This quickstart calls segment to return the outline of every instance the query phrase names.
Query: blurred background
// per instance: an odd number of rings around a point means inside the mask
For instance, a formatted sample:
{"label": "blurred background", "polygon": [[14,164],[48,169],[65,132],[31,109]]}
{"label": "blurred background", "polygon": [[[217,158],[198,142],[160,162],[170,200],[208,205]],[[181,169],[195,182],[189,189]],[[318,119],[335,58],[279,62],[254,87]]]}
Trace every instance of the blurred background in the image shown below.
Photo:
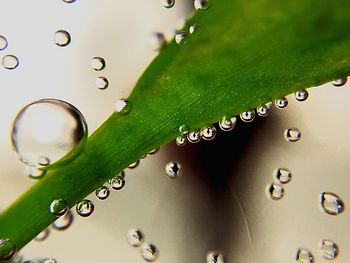
{"label": "blurred background", "polygon": [[[300,262],[336,262],[346,262],[350,260],[349,211],[345,208],[350,200],[349,186],[350,121],[348,117],[349,110],[350,86],[335,87],[329,83],[317,88],[309,88],[309,99],[299,103],[292,94],[288,96],[289,106],[283,110],[272,107],[270,115],[264,118],[259,117],[252,123],[245,123],[239,120],[232,131],[223,133],[215,123],[218,133],[214,141],[203,141],[181,147],[172,142],[161,147],[159,151],[142,159],[138,167],[126,170],[126,186],[120,191],[111,190],[110,198],[104,201],[98,200],[93,193],[88,198],[95,203],[95,212],[89,218],[80,218],[73,209],[74,223],[65,231],[56,231],[50,228],[50,235],[43,241],[33,241],[20,252],[26,259],[42,257],[53,257],[59,262],[144,262],[140,249],[129,246],[127,235],[130,228],[140,229],[144,235],[145,242],[155,244],[159,253],[156,262],[178,263],[207,262],[223,262],[221,257],[207,260],[207,252],[216,251],[223,256],[225,262],[235,263],[260,262],[298,262],[296,256],[301,248]],[[117,99],[127,97],[142,72],[156,55],[152,33],[163,33],[167,41],[171,41],[175,32],[193,11],[193,0],[177,0],[174,7],[167,9],[160,0],[142,1],[103,0],[49,1],[0,1],[3,8],[0,25],[0,35],[6,37],[8,44],[0,53],[1,59],[7,55],[15,55],[20,63],[12,71],[0,65],[0,85],[2,92],[0,108],[0,208],[6,207],[35,182],[23,173],[24,166],[12,149],[9,138],[11,125],[18,111],[26,104],[44,98],[53,98],[67,101],[79,109],[85,117],[91,134],[112,112]],[[283,188],[282,196],[274,199],[269,196],[269,186],[276,181],[274,171],[278,168],[288,169],[291,174],[291,182],[277,185]],[[165,173],[165,165],[174,159],[182,164],[182,177],[171,180]],[[328,207],[339,212],[336,216],[325,212],[319,197],[324,191],[336,194],[343,201],[329,199]],[[55,33],[58,29],[68,31],[72,39],[66,47],[55,45]],[[297,128],[301,134],[300,140],[293,142],[285,140],[284,133],[287,128]],[[92,70],[90,63],[93,57],[103,57],[107,66],[101,71]],[[108,79],[108,87],[102,90],[95,85],[98,77]]]}

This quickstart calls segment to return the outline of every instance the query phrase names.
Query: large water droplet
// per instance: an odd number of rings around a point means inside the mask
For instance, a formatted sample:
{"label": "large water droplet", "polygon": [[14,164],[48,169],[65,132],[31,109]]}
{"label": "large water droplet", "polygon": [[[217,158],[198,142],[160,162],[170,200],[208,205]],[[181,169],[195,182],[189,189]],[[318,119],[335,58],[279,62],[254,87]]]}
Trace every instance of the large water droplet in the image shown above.
{"label": "large water droplet", "polygon": [[278,109],[282,109],[287,107],[288,106],[288,102],[287,98],[283,97],[283,98],[275,100],[275,105]]}
{"label": "large water droplet", "polygon": [[93,57],[95,58],[91,59],[90,63],[90,67],[94,70],[96,71],[100,71],[104,69],[106,65],[106,64],[105,60],[101,57]]}
{"label": "large water droplet", "polygon": [[273,177],[279,182],[283,184],[286,184],[290,182],[292,178],[292,174],[291,173],[288,169],[284,168],[277,168],[273,173]]}
{"label": "large water droplet", "polygon": [[224,257],[220,252],[216,251],[210,251],[207,253],[206,262],[209,263],[223,263],[225,262]]}
{"label": "large water droplet", "polygon": [[161,0],[162,3],[165,8],[172,8],[175,4],[175,0]]}
{"label": "large water droplet", "polygon": [[115,177],[110,180],[109,181],[109,182],[111,186],[114,190],[121,190],[125,185],[125,179],[121,176],[119,175]]}
{"label": "large water droplet", "polygon": [[257,107],[256,111],[258,115],[262,117],[266,117],[269,114],[271,106],[272,106],[272,103],[270,102],[268,103],[267,103],[258,107]]}
{"label": "large water droplet", "polygon": [[227,118],[225,115],[222,120],[219,123],[219,128],[220,126],[221,130],[226,131],[231,131],[235,126],[237,122],[237,117],[233,116],[235,117]]}
{"label": "large water droplet", "polygon": [[76,211],[79,215],[83,217],[87,217],[91,215],[94,211],[94,206],[93,202],[87,199],[84,199],[76,205]]}
{"label": "large water droplet", "polygon": [[0,261],[5,260],[9,260],[15,256],[16,252],[16,248],[13,242],[9,239],[5,238],[6,239],[0,239]]}
{"label": "large water droplet", "polygon": [[95,83],[96,87],[100,90],[104,90],[108,88],[109,84],[109,82],[107,78],[102,76],[98,77],[97,77],[95,81]]}
{"label": "large water droplet", "polygon": [[267,194],[268,198],[272,199],[273,200],[278,200],[282,199],[285,193],[285,191],[282,185],[275,183],[273,183],[267,186]]}
{"label": "large water droplet", "polygon": [[97,189],[96,188],[95,194],[98,199],[103,200],[107,199],[109,197],[110,193],[110,191],[108,187],[106,186],[102,186]]}
{"label": "large water droplet", "polygon": [[72,224],[74,219],[73,213],[69,210],[68,210],[66,214],[57,219],[51,226],[56,230],[61,231],[68,229]]}
{"label": "large water droplet", "polygon": [[11,140],[13,148],[16,152],[21,161],[30,166],[37,167],[43,167],[60,160],[58,163],[64,163],[64,161],[72,160],[78,154],[87,138],[87,126],[83,115],[72,105],[64,101],[52,99],[44,99],[33,102],[21,109],[14,120],[11,133]]}
{"label": "large water droplet", "polygon": [[59,217],[60,217],[66,214],[69,208],[68,205],[65,200],[61,199],[57,199],[53,201],[52,201],[50,205],[49,209],[52,215]]}
{"label": "large water droplet", "polygon": [[181,176],[182,174],[182,166],[179,162],[175,161],[171,161],[167,163],[165,167],[165,171],[169,178],[174,179],[175,179]]}
{"label": "large water droplet", "polygon": [[199,130],[195,130],[197,131],[192,131],[187,134],[187,140],[191,143],[198,143],[201,139],[201,135]]}
{"label": "large water droplet", "polygon": [[211,1],[209,0],[195,0],[194,3],[194,5],[195,9],[200,11],[209,9],[211,5]]}
{"label": "large water droplet", "polygon": [[255,110],[249,110],[251,111],[242,112],[240,115],[241,120],[244,122],[252,122],[255,118]]}
{"label": "large water droplet", "polygon": [[340,79],[339,79],[332,82],[332,85],[336,87],[340,87],[344,86],[347,82],[347,77],[345,77]]}
{"label": "large water droplet", "polygon": [[49,236],[50,234],[50,230],[48,229],[46,229],[44,230],[37,235],[34,240],[37,241],[42,241],[46,240]]}
{"label": "large water droplet", "polygon": [[289,128],[285,130],[284,135],[285,139],[290,142],[296,142],[300,140],[301,136],[301,132],[296,128]]}
{"label": "large water droplet", "polygon": [[63,30],[59,30],[55,32],[54,39],[55,44],[60,47],[64,47],[68,46],[71,42],[71,38],[70,34],[67,31]]}
{"label": "large water droplet", "polygon": [[217,133],[216,129],[213,125],[209,125],[211,126],[205,127],[200,130],[201,136],[204,140],[213,140],[215,137]]}
{"label": "large water droplet", "polygon": [[178,136],[176,139],[176,143],[178,146],[182,146],[186,145],[187,141],[187,140],[186,136],[182,135]]}
{"label": "large water droplet", "polygon": [[2,64],[5,69],[11,70],[15,69],[19,66],[19,62],[18,58],[14,55],[7,55],[2,58]]}
{"label": "large water droplet", "polygon": [[128,114],[131,110],[131,106],[130,102],[126,99],[122,98],[118,100],[117,100],[115,104],[115,112],[125,115]]}
{"label": "large water droplet", "polygon": [[303,102],[304,101],[308,99],[309,95],[308,91],[304,89],[299,91],[298,91],[294,93],[294,95],[297,101]]}
{"label": "large water droplet", "polygon": [[0,51],[6,49],[7,45],[8,47],[8,42],[5,36],[1,35],[0,36]]}
{"label": "large water droplet", "polygon": [[313,263],[313,257],[312,253],[309,250],[301,248],[297,251],[295,258],[297,262],[302,263]]}
{"label": "large water droplet", "polygon": [[144,240],[144,236],[142,232],[138,229],[132,228],[128,230],[127,237],[127,238],[130,245],[134,247],[137,247],[141,246]]}
{"label": "large water droplet", "polygon": [[336,258],[339,252],[338,246],[337,245],[334,241],[330,240],[322,240],[320,248],[321,248],[321,252],[323,257],[326,259],[331,260]]}
{"label": "large water droplet", "polygon": [[163,34],[159,32],[154,32],[150,34],[149,39],[149,44],[152,50],[155,51],[159,51],[163,49],[166,45],[166,40],[164,34]]}
{"label": "large water droplet", "polygon": [[177,44],[182,45],[187,44],[189,39],[189,33],[185,31],[180,31],[175,34],[175,40]]}
{"label": "large water droplet", "polygon": [[141,254],[144,260],[149,261],[147,262],[152,262],[156,260],[158,258],[159,252],[155,245],[146,243],[141,247]]}
{"label": "large water droplet", "polygon": [[344,211],[345,207],[344,203],[339,196],[333,193],[329,192],[323,192],[320,197],[320,201],[321,207],[323,210],[325,212],[331,215],[336,215],[340,214]]}
{"label": "large water droplet", "polygon": [[189,28],[189,33],[192,34],[197,34],[200,30],[200,25],[197,23],[193,23]]}

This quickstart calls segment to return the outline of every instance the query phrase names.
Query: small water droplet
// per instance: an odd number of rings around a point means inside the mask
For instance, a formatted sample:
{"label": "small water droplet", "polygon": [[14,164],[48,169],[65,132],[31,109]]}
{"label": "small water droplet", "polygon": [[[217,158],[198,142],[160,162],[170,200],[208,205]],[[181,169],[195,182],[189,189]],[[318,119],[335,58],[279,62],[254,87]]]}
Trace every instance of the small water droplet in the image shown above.
{"label": "small water droplet", "polygon": [[97,77],[95,81],[95,83],[96,87],[100,90],[104,90],[108,88],[109,84],[109,82],[107,78],[102,76],[98,77]]}
{"label": "small water droplet", "polygon": [[330,240],[322,240],[320,248],[321,248],[322,256],[326,259],[331,260],[336,258],[339,252],[338,246],[337,245],[334,241]]}
{"label": "small water droplet", "polygon": [[73,159],[80,151],[87,137],[87,125],[83,116],[77,108],[70,104],[61,100],[49,99],[42,99],[29,104],[20,110],[14,120],[11,133],[11,138],[12,146],[21,161],[30,166],[35,167],[46,167],[49,163],[51,167],[54,162],[62,164]]}
{"label": "small water droplet", "polygon": [[296,128],[290,128],[286,129],[284,133],[284,138],[285,136],[286,141],[291,142],[296,142],[300,140],[301,136],[301,132]]}
{"label": "small water droplet", "polygon": [[68,210],[66,214],[57,219],[54,223],[51,224],[52,228],[56,230],[61,231],[68,229],[72,224],[74,219],[73,213],[69,210]]}
{"label": "small water droplet", "polygon": [[6,49],[7,45],[8,47],[8,42],[5,36],[1,35],[0,36],[0,51]]}
{"label": "small water droplet", "polygon": [[19,65],[19,61],[17,57],[14,55],[7,55],[2,58],[2,64],[5,69],[12,70],[16,69]]}
{"label": "small water droplet", "polygon": [[298,91],[294,93],[294,95],[297,101],[303,102],[304,101],[308,99],[309,95],[308,91],[304,89],[299,91]]}
{"label": "small water droplet", "polygon": [[269,114],[272,104],[270,101],[269,103],[267,103],[258,107],[257,107],[256,111],[258,115],[262,117],[266,117]]}
{"label": "small water droplet", "polygon": [[109,182],[111,186],[114,190],[121,190],[125,185],[125,180],[121,175],[120,177],[119,175],[115,177],[110,180]]}
{"label": "small water droplet", "polygon": [[132,228],[128,230],[127,237],[129,244],[133,247],[137,247],[141,246],[144,240],[144,236],[142,232],[138,229]]}
{"label": "small water droplet", "polygon": [[102,186],[97,189],[96,188],[95,194],[98,199],[103,200],[107,199],[109,197],[110,193],[110,191],[108,187],[106,186]]}
{"label": "small water droplet", "polygon": [[57,263],[57,260],[53,258],[45,258],[41,260],[40,263]]}
{"label": "small water droplet", "polygon": [[175,161],[171,161],[167,163],[165,167],[165,171],[168,177],[172,179],[175,179],[181,176],[182,174],[182,166],[179,162]]}
{"label": "small water droplet", "polygon": [[105,68],[106,64],[105,60],[101,57],[94,57],[90,62],[90,66],[93,70],[97,71],[101,71]]}
{"label": "small water droplet", "polygon": [[207,253],[206,262],[209,263],[223,263],[225,262],[224,257],[220,252],[216,251],[210,251]]}
{"label": "small water droplet", "polygon": [[231,131],[236,125],[237,121],[237,117],[233,116],[235,117],[227,118],[225,115],[219,123],[219,128],[220,126],[221,130],[226,131]]}
{"label": "small water droplet", "polygon": [[65,200],[61,199],[57,199],[53,201],[52,201],[50,205],[50,210],[51,214],[57,217],[60,217],[66,214],[69,208],[68,205]]}
{"label": "small water droplet", "polygon": [[63,0],[63,2],[68,3],[73,3],[77,0]]}
{"label": "small water droplet", "polygon": [[249,110],[251,111],[242,112],[240,115],[241,120],[244,122],[252,122],[255,118],[255,110]]}
{"label": "small water droplet", "polygon": [[269,198],[273,200],[278,200],[282,199],[285,193],[285,191],[282,185],[275,183],[273,183],[267,186],[267,194],[268,198]]}
{"label": "small water droplet", "polygon": [[287,107],[288,106],[288,102],[287,98],[283,97],[283,98],[275,100],[275,105],[278,109],[282,109]]}
{"label": "small water droplet", "polygon": [[46,174],[46,170],[41,170],[41,169],[28,166],[25,166],[24,169],[24,174],[30,178],[33,179],[39,179],[41,178]]}
{"label": "small water droplet", "polygon": [[211,6],[211,1],[209,0],[194,0],[194,6],[196,10],[200,11],[209,9]]}
{"label": "small water droplet", "polygon": [[154,261],[158,258],[159,252],[155,245],[147,243],[145,243],[141,248],[141,254],[144,259],[145,260],[149,262],[153,262]]}
{"label": "small water droplet", "polygon": [[195,130],[197,131],[192,131],[187,134],[187,140],[191,143],[198,143],[201,139],[201,135],[199,130]]}
{"label": "small water droplet", "polygon": [[44,230],[38,234],[35,238],[35,241],[43,241],[47,239],[50,233],[50,230],[48,229],[46,229]]}
{"label": "small water droplet", "polygon": [[153,155],[157,153],[160,149],[161,148],[157,148],[153,150],[152,150],[147,154],[149,155]]}
{"label": "small water droplet", "polygon": [[12,241],[10,239],[6,239],[6,238],[4,239],[0,239],[0,261],[5,260],[9,260],[15,256],[16,252],[16,248]]}
{"label": "small water droplet", "polygon": [[131,105],[129,101],[126,99],[122,98],[118,100],[117,100],[115,104],[115,112],[117,112],[124,115],[128,114],[131,110]]}
{"label": "small water droplet", "polygon": [[59,30],[55,32],[54,39],[55,44],[60,47],[64,47],[68,46],[71,42],[71,38],[70,34],[67,31],[63,30]]}
{"label": "small water droplet", "polygon": [[182,135],[181,135],[177,137],[176,140],[176,144],[179,146],[183,146],[187,144],[187,140],[186,136]]}
{"label": "small water droplet", "polygon": [[290,182],[292,178],[292,174],[291,173],[288,169],[284,168],[278,168],[273,172],[273,176],[275,179],[276,180],[283,184],[286,184]]}
{"label": "small water droplet", "polygon": [[175,0],[161,0],[162,3],[165,8],[172,8],[175,4]]}
{"label": "small water droplet", "polygon": [[162,50],[166,45],[166,40],[164,34],[159,32],[154,32],[150,34],[149,39],[149,44],[152,50],[157,52]]}
{"label": "small water droplet", "polygon": [[215,137],[217,133],[216,129],[213,125],[209,125],[211,126],[205,127],[200,130],[201,136],[204,140],[213,140]]}
{"label": "small water droplet", "polygon": [[179,132],[182,134],[187,134],[188,133],[190,129],[188,125],[184,124],[179,127]]}
{"label": "small water droplet", "polygon": [[87,199],[84,199],[76,205],[76,211],[78,214],[79,215],[83,217],[87,217],[91,215],[94,211],[94,206],[93,202]]}
{"label": "small water droplet", "polygon": [[336,87],[340,87],[344,86],[347,82],[347,77],[346,77],[336,80],[335,79],[332,83],[332,85]]}
{"label": "small water droplet", "polygon": [[331,215],[338,215],[342,213],[344,211],[345,207],[344,203],[339,196],[333,193],[329,192],[323,192],[320,197],[320,201],[321,207],[323,210],[325,212]]}
{"label": "small water droplet", "polygon": [[187,44],[189,39],[189,33],[185,31],[180,31],[175,34],[175,40],[177,44],[182,45]]}
{"label": "small water droplet", "polygon": [[297,262],[302,263],[313,263],[313,257],[312,253],[309,250],[301,248],[297,251],[295,258]]}
{"label": "small water droplet", "polygon": [[135,162],[130,164],[128,167],[129,169],[133,169],[137,167],[140,163],[140,160],[139,160],[135,161]]}
{"label": "small water droplet", "polygon": [[191,34],[195,34],[199,33],[200,25],[197,23],[193,23],[189,28],[189,33]]}

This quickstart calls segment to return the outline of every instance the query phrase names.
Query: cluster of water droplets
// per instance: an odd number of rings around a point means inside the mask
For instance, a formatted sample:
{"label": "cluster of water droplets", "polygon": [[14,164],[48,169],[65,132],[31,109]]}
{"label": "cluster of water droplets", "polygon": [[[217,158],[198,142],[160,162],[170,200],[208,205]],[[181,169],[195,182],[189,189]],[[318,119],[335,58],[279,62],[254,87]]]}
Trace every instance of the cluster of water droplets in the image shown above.
{"label": "cluster of water droplets", "polygon": [[[5,69],[12,70],[16,69],[19,65],[19,61],[18,57],[12,54],[6,54],[8,55],[4,55],[1,60],[2,60],[2,65]],[[2,35],[0,35],[0,51],[6,50],[8,46],[8,41],[6,37]]]}
{"label": "cluster of water droplets", "polygon": [[159,251],[157,247],[154,244],[150,243],[144,243],[145,238],[143,232],[140,230],[136,228],[130,228],[127,234],[127,238],[129,245],[136,248],[140,247],[140,253],[143,259],[148,262],[153,262],[157,260],[159,256]]}
{"label": "cluster of water droplets", "polygon": [[284,168],[278,168],[273,171],[273,176],[274,182],[268,185],[267,184],[266,191],[267,197],[272,200],[279,200],[283,198],[285,194],[285,190],[283,186],[285,184],[289,183],[292,179],[292,175],[290,171],[288,169]]}

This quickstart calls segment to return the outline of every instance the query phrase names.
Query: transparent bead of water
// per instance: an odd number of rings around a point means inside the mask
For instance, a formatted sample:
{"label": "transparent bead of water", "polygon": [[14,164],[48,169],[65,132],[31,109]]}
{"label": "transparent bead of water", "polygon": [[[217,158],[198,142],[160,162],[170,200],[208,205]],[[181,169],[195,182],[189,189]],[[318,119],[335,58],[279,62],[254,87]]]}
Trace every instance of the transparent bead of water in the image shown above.
{"label": "transparent bead of water", "polygon": [[332,85],[336,87],[340,87],[344,86],[347,82],[347,77],[346,77],[336,80],[335,79],[332,83]]}
{"label": "transparent bead of water", "polygon": [[190,130],[189,126],[185,124],[181,125],[179,128],[179,132],[184,135],[185,134],[187,134]]}
{"label": "transparent bead of water", "polygon": [[320,247],[323,258],[327,259],[328,260],[332,260],[336,258],[339,252],[339,249],[337,245],[334,241],[330,240],[322,240]]}
{"label": "transparent bead of water", "polygon": [[288,106],[288,102],[287,98],[283,97],[283,98],[275,100],[275,105],[278,109],[282,109],[287,107]]}
{"label": "transparent bead of water", "polygon": [[141,250],[141,254],[144,260],[149,261],[147,262],[152,262],[156,260],[157,260],[158,256],[159,256],[159,252],[155,245],[147,243],[146,243],[142,245]]}
{"label": "transparent bead of water", "polygon": [[297,251],[295,258],[297,262],[302,263],[312,263],[314,262],[312,253],[309,250],[301,248]]}
{"label": "transparent bead of water", "polygon": [[140,162],[140,160],[138,160],[132,163],[128,166],[129,169],[133,169],[139,166]]}
{"label": "transparent bead of water", "polygon": [[205,127],[200,130],[201,136],[204,140],[213,140],[215,137],[217,133],[217,132],[216,128],[212,125],[211,125],[207,127]]}
{"label": "transparent bead of water", "polygon": [[342,213],[345,209],[345,205],[341,198],[337,195],[333,193],[329,192],[323,192],[320,197],[320,203],[322,210],[328,214],[333,215],[338,215]]}
{"label": "transparent bead of water", "polygon": [[182,45],[187,44],[189,39],[189,33],[185,31],[180,31],[175,34],[175,40],[177,44]]}
{"label": "transparent bead of water", "polygon": [[153,150],[152,150],[147,154],[149,155],[153,155],[157,153],[160,149],[161,148],[157,148]]}
{"label": "transparent bead of water", "polygon": [[201,135],[199,130],[195,130],[197,131],[192,131],[187,134],[187,140],[191,143],[198,143],[201,139]]}
{"label": "transparent bead of water", "polygon": [[115,177],[110,180],[109,182],[111,186],[114,190],[121,190],[125,185],[125,180],[121,175],[120,177],[119,175]]}
{"label": "transparent bead of water", "polygon": [[175,4],[175,0],[161,0],[162,3],[165,8],[172,8]]}
{"label": "transparent bead of water", "polygon": [[194,0],[194,6],[196,10],[200,11],[209,9],[211,5],[211,1],[209,0]]}
{"label": "transparent bead of water", "polygon": [[109,82],[107,78],[102,76],[98,77],[97,77],[95,81],[95,83],[96,87],[100,90],[104,90],[108,88],[109,84]]}
{"label": "transparent bead of water", "polygon": [[97,189],[96,189],[95,193],[96,197],[100,200],[104,200],[108,198],[110,194],[110,191],[108,187],[106,186],[102,186]]}
{"label": "transparent bead of water", "polygon": [[267,195],[270,199],[274,200],[278,200],[282,199],[285,193],[285,191],[282,185],[275,183],[273,183],[267,186]]}
{"label": "transparent bead of water", "polygon": [[8,45],[8,42],[6,37],[2,35],[0,35],[0,51],[6,49]]}
{"label": "transparent bead of water", "polygon": [[115,104],[115,112],[125,115],[129,113],[131,109],[131,105],[129,101],[126,99],[122,98],[118,100],[117,100]]}
{"label": "transparent bead of water", "polygon": [[200,25],[197,23],[193,23],[189,28],[189,33],[192,34],[196,34],[198,33],[200,29]]}
{"label": "transparent bead of water", "polygon": [[41,260],[40,263],[57,263],[57,260],[53,258],[45,258]]}
{"label": "transparent bead of water", "polygon": [[2,58],[2,64],[5,69],[12,70],[16,69],[19,65],[19,59],[14,55],[7,55]]}
{"label": "transparent bead of water", "polygon": [[59,30],[55,32],[54,39],[55,44],[60,47],[64,47],[68,46],[71,42],[71,38],[70,33],[64,30]]}
{"label": "transparent bead of water", "polygon": [[97,71],[101,71],[106,67],[106,63],[104,59],[105,58],[99,57],[94,57],[90,62],[90,66],[93,70]]}
{"label": "transparent bead of water", "polygon": [[237,121],[237,117],[233,116],[235,117],[227,118],[225,115],[219,123],[219,128],[220,126],[221,130],[226,131],[231,131],[236,125]]}
{"label": "transparent bead of water", "polygon": [[60,217],[66,214],[69,209],[68,205],[65,200],[61,199],[56,199],[51,202],[49,209],[51,214],[57,217]]}
{"label": "transparent bead of water", "polygon": [[50,230],[48,229],[46,229],[44,230],[37,235],[34,240],[37,241],[42,241],[46,240],[49,236],[50,234]]}
{"label": "transparent bead of water", "polygon": [[291,173],[288,169],[284,168],[277,168],[273,173],[273,177],[279,182],[283,184],[286,184],[290,182],[292,178],[292,174]]}
{"label": "transparent bead of water", "polygon": [[52,228],[56,230],[61,231],[68,229],[72,224],[74,219],[73,213],[69,210],[68,210],[66,214],[57,219],[56,221],[51,224]]}
{"label": "transparent bead of water", "polygon": [[297,101],[298,101],[302,102],[307,100],[309,96],[309,94],[307,90],[303,89],[303,90],[298,91],[294,93],[294,95]]}
{"label": "transparent bead of water", "polygon": [[137,247],[141,246],[144,240],[144,236],[142,232],[138,229],[134,228],[130,228],[127,234],[128,243],[133,247]]}
{"label": "transparent bead of water", "polygon": [[17,251],[15,250],[17,250],[13,242],[9,239],[5,238],[6,239],[0,239],[0,261],[4,261],[12,259],[15,255]]}
{"label": "transparent bead of water", "polygon": [[207,263],[223,263],[225,262],[224,257],[220,252],[216,251],[210,251],[207,253],[206,262]]}
{"label": "transparent bead of water", "polygon": [[244,122],[252,122],[255,118],[256,114],[255,116],[255,110],[249,110],[251,111],[242,112],[240,115],[241,120]]}
{"label": "transparent bead of water", "polygon": [[73,159],[80,151],[87,137],[87,125],[83,116],[77,108],[66,102],[54,99],[42,99],[29,104],[22,108],[16,116],[13,122],[11,134],[11,138],[12,146],[21,161],[30,166],[35,167],[44,167],[49,164],[51,165],[56,162],[62,164]]}
{"label": "transparent bead of water", "polygon": [[25,166],[24,169],[24,174],[30,178],[33,179],[39,179],[43,177],[45,175],[47,171],[45,170],[43,170],[38,168],[27,166]]}
{"label": "transparent bead of water", "polygon": [[165,171],[168,177],[172,179],[175,179],[181,176],[183,171],[182,170],[182,166],[179,162],[175,161],[171,161],[167,163],[165,167]]}
{"label": "transparent bead of water", "polygon": [[149,35],[149,44],[152,50],[157,52],[162,50],[166,45],[166,39],[163,33],[158,32],[154,32]]}
{"label": "transparent bead of water", "polygon": [[186,136],[182,135],[181,135],[177,137],[176,140],[176,144],[179,146],[183,146],[187,144],[187,140]]}
{"label": "transparent bead of water", "polygon": [[286,141],[291,142],[296,142],[300,140],[301,136],[301,132],[296,128],[290,128],[286,129],[284,133],[284,138],[285,136]]}
{"label": "transparent bead of water", "polygon": [[93,202],[87,199],[84,199],[76,205],[76,211],[78,214],[79,215],[83,217],[87,217],[91,215],[94,211],[94,206]]}
{"label": "transparent bead of water", "polygon": [[269,113],[271,108],[272,103],[270,102],[268,103],[267,103],[258,107],[257,107],[256,111],[258,115],[262,117],[266,117]]}

